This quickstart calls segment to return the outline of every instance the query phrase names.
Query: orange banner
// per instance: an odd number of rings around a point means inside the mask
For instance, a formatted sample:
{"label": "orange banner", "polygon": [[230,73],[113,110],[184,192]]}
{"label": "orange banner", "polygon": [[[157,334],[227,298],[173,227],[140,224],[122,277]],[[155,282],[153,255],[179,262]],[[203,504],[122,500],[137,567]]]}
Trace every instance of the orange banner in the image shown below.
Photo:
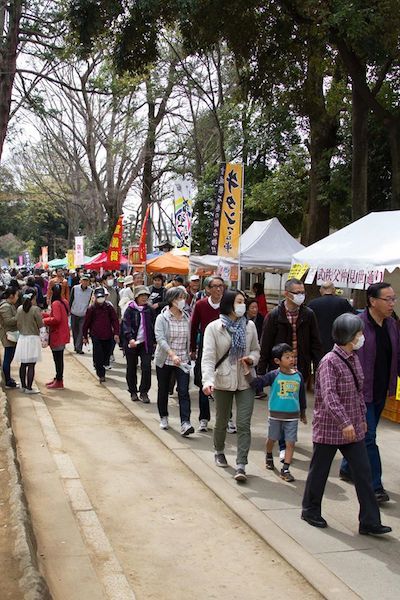
{"label": "orange banner", "polygon": [[107,254],[107,261],[115,264],[115,269],[119,268],[121,262],[122,250],[123,217],[122,214],[119,218],[112,237]]}
{"label": "orange banner", "polygon": [[141,234],[139,244],[139,258],[140,262],[146,262],[147,254],[147,247],[146,243],[147,231],[147,224],[149,217],[150,209],[151,205],[149,204],[147,207],[145,215],[142,226]]}

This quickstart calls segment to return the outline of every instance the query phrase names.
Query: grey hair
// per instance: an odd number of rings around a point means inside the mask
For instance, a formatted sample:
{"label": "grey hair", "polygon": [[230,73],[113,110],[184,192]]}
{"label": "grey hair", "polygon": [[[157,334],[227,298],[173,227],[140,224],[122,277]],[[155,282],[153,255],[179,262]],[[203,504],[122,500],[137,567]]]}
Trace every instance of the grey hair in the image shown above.
{"label": "grey hair", "polygon": [[170,306],[172,305],[173,301],[180,297],[181,296],[187,297],[187,293],[184,287],[182,286],[179,286],[175,287],[169,288],[165,296],[165,302]]}
{"label": "grey hair", "polygon": [[293,285],[303,285],[303,282],[299,279],[295,278],[291,278],[287,280],[285,284],[285,291],[290,291]]}
{"label": "grey hair", "polygon": [[332,336],[335,343],[342,346],[352,341],[357,333],[364,331],[364,322],[357,316],[350,313],[344,313],[335,319],[332,329]]}

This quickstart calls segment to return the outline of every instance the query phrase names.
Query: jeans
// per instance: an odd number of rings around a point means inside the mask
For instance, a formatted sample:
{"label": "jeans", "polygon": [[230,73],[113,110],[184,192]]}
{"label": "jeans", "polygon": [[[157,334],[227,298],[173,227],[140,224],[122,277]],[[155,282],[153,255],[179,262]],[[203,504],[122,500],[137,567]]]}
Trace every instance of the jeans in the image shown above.
{"label": "jeans", "polygon": [[371,473],[365,441],[356,442],[337,446],[333,445],[315,443],[302,503],[302,511],[304,516],[315,517],[321,516],[321,503],[331,465],[338,448],[351,466],[357,495],[360,507],[359,514],[359,523],[364,526],[375,526],[381,524],[380,513],[372,485]]}
{"label": "jeans", "polygon": [[146,352],[145,344],[141,343],[137,347],[126,351],[126,359],[127,363],[126,368],[126,380],[130,394],[137,393],[137,370],[139,357],[140,357],[141,367],[141,380],[139,389],[139,393],[148,393],[151,385],[151,353]]}
{"label": "jeans", "polygon": [[71,328],[73,339],[74,347],[75,351],[80,352],[82,351],[83,339],[83,327],[85,316],[81,317],[71,314]]}
{"label": "jeans", "polygon": [[[365,442],[368,454],[372,476],[372,483],[374,491],[380,491],[384,487],[381,480],[382,476],[382,465],[378,446],[376,443],[376,436],[377,428],[383,408],[384,408],[386,399],[378,401],[366,404],[367,410],[366,416],[367,426],[367,432],[365,438]],[[346,459],[344,458],[341,464],[340,470],[349,475],[350,475],[349,465]],[[351,471],[351,476],[354,477],[353,471]]]}
{"label": "jeans", "polygon": [[170,365],[165,365],[162,367],[156,367],[158,386],[157,404],[160,417],[168,416],[168,402],[169,386],[172,372],[175,373],[177,385],[181,423],[190,422],[191,402],[189,392],[189,373],[185,373],[181,368]]}
{"label": "jeans", "polygon": [[201,420],[205,420],[209,421],[211,417],[210,412],[210,405],[209,396],[206,396],[203,392],[201,388],[199,391],[199,421]]}
{"label": "jeans", "polygon": [[93,358],[94,364],[98,377],[105,377],[105,370],[104,366],[109,364],[109,362],[111,351],[111,345],[112,339],[103,340],[101,339],[92,337],[93,349]]}
{"label": "jeans", "polygon": [[214,447],[216,453],[224,453],[226,433],[226,428],[232,412],[232,407],[233,399],[235,396],[236,406],[237,448],[237,464],[248,464],[247,459],[251,441],[251,433],[250,426],[254,405],[255,391],[250,388],[239,391],[230,391],[214,390],[216,420],[214,430]]}
{"label": "jeans", "polygon": [[6,386],[11,380],[11,373],[10,375],[11,364],[13,360],[15,354],[16,346],[11,346],[9,347],[5,347],[4,349],[3,366],[2,365]]}

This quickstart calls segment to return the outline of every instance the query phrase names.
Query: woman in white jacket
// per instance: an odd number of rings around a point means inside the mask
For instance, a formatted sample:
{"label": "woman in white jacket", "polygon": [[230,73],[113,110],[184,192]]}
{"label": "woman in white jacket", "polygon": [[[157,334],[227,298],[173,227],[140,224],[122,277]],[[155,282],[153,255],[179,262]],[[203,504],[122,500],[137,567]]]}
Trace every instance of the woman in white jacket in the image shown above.
{"label": "woman in white jacket", "polygon": [[131,302],[135,299],[134,294],[133,287],[134,279],[132,275],[125,276],[124,284],[124,288],[120,290],[119,295],[120,300],[119,301],[119,306],[121,313],[121,319],[123,318],[125,311],[129,304]]}
{"label": "woman in white jacket", "polygon": [[260,352],[256,328],[252,321],[247,321],[245,314],[246,310],[245,297],[241,291],[225,291],[220,304],[220,318],[210,323],[205,330],[203,354],[201,368],[202,372],[203,392],[207,395],[213,395],[215,399],[216,413],[216,421],[214,431],[214,438],[215,460],[217,466],[224,467],[228,466],[224,452],[226,429],[231,412],[234,397],[236,404],[237,434],[237,454],[235,480],[239,482],[246,482],[245,467],[251,440],[250,426],[254,403],[255,392],[250,386],[245,376],[244,364],[254,367],[258,364]]}

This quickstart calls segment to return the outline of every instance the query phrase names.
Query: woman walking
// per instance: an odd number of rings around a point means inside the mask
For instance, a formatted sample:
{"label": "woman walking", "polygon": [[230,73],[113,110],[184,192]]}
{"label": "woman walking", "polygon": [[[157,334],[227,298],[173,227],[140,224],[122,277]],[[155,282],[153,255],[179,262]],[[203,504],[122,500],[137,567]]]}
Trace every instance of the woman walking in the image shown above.
{"label": "woman walking", "polygon": [[259,359],[260,351],[255,324],[251,320],[247,321],[245,314],[246,310],[245,297],[241,291],[226,291],[222,297],[220,304],[220,317],[209,324],[205,330],[203,352],[201,367],[202,371],[203,391],[206,395],[213,395],[215,399],[216,413],[216,421],[214,429],[215,464],[220,467],[227,467],[228,465],[224,452],[227,425],[231,414],[233,398],[236,402],[237,452],[235,480],[239,482],[245,482],[247,478],[245,470],[251,439],[250,424],[253,411],[255,393],[246,379],[244,363],[249,366],[253,367],[257,365]]}
{"label": "woman walking", "polygon": [[17,310],[15,305],[19,298],[19,293],[13,288],[7,288],[3,294],[2,300],[0,302],[0,336],[1,342],[4,348],[4,353],[2,369],[5,381],[5,388],[10,389],[17,388],[18,384],[11,376],[11,364],[14,358],[18,336],[17,323]]}
{"label": "woman walking", "polygon": [[173,287],[168,290],[165,296],[166,305],[157,317],[155,325],[155,334],[157,345],[155,353],[155,358],[158,386],[158,407],[160,418],[160,429],[168,430],[168,401],[169,387],[172,373],[176,376],[181,423],[181,436],[187,436],[195,431],[190,422],[191,404],[189,392],[190,352],[190,321],[188,316],[184,311],[187,293],[183,287]]}
{"label": "woman walking", "polygon": [[61,285],[57,284],[52,288],[51,307],[50,314],[43,317],[43,321],[45,326],[49,327],[50,332],[49,339],[49,344],[52,351],[56,372],[55,378],[45,385],[49,389],[63,389],[64,355],[65,345],[70,341],[70,333],[68,321],[69,309],[69,303],[62,296],[62,289]]}
{"label": "woman walking", "polygon": [[366,410],[363,394],[363,374],[360,362],[354,351],[362,347],[364,340],[363,332],[364,326],[362,320],[355,315],[347,313],[338,317],[333,323],[332,336],[335,343],[333,350],[324,356],[320,363],[316,374],[315,393],[315,403],[313,421],[313,436],[314,448],[302,504],[302,519],[314,527],[327,528],[327,523],[321,514],[321,503],[332,462],[338,448],[349,463],[360,507],[359,516],[359,534],[388,534],[392,529],[381,524],[379,508],[372,485],[371,471],[365,443],[366,423]]}
{"label": "woman walking", "polygon": [[36,289],[30,288],[26,288],[22,297],[22,305],[17,308],[17,328],[20,333],[16,347],[15,360],[21,363],[19,372],[22,390],[27,394],[35,394],[40,393],[38,389],[32,387],[35,373],[35,366],[37,362],[41,361],[41,353],[40,330],[43,326],[40,308],[36,304]]}

